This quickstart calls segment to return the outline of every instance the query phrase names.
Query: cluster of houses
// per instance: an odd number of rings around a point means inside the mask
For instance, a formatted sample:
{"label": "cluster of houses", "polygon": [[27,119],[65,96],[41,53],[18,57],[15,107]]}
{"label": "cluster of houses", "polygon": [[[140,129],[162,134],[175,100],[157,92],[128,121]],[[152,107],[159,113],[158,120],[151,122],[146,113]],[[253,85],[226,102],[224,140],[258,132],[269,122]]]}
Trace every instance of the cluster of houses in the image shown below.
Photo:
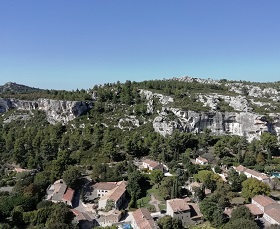
{"label": "cluster of houses", "polygon": [[[75,216],[75,220],[80,224],[80,228],[86,229],[96,226],[122,225],[124,216],[122,210],[127,206],[127,196],[126,191],[127,181],[111,182],[101,182],[87,185],[86,200],[92,204],[79,202],[78,206],[73,206],[74,190],[68,187],[63,180],[59,180],[48,187],[46,199],[55,202],[62,202],[72,207],[72,211]],[[180,219],[184,225],[200,224],[203,220],[203,216],[200,211],[198,204],[191,201],[189,197],[182,199],[174,199],[166,200],[166,213],[155,216],[153,212],[152,215],[147,208],[140,208],[135,211],[130,213],[125,222],[130,223],[131,227],[135,229],[159,229],[154,218],[162,217],[168,215],[174,218]],[[276,201],[266,196],[259,195],[252,198],[252,203],[246,205],[256,218],[262,217],[268,222],[272,224],[280,224],[280,204]],[[240,174],[244,174],[249,178],[255,178],[265,183],[269,183],[270,178],[266,175],[240,165],[233,168]],[[157,169],[163,171],[168,171],[167,167],[161,163],[148,159],[146,159],[137,165],[140,170],[147,170],[151,171]],[[195,188],[200,188],[203,184],[196,182],[191,182],[187,188],[194,196]],[[200,156],[193,162],[202,165],[208,165],[208,160]],[[211,190],[205,189],[205,195],[211,194]],[[110,201],[110,208],[108,211],[107,206]]]}
{"label": "cluster of houses", "polygon": [[[123,217],[123,212],[120,210],[127,206],[126,190],[127,181],[111,182],[100,182],[87,185],[86,196],[87,202],[96,202],[92,204],[80,203],[75,207],[73,203],[75,194],[74,190],[68,187],[64,181],[61,179],[48,186],[46,199],[56,203],[58,202],[62,202],[73,208],[71,210],[75,216],[75,221],[84,229],[91,228],[95,226],[103,226],[118,225]],[[191,202],[190,198],[183,199],[172,199],[166,201],[166,215],[170,215],[172,217],[180,219],[185,224],[196,224],[202,220],[202,216],[196,203]],[[132,228],[137,229],[154,229],[158,228],[156,221],[147,208],[140,208],[130,214],[129,221]],[[138,167],[142,170],[147,170],[151,171],[157,169],[163,171],[168,171],[167,167],[161,163],[146,158]],[[110,211],[106,210],[106,206],[110,200],[111,206],[112,204]]]}

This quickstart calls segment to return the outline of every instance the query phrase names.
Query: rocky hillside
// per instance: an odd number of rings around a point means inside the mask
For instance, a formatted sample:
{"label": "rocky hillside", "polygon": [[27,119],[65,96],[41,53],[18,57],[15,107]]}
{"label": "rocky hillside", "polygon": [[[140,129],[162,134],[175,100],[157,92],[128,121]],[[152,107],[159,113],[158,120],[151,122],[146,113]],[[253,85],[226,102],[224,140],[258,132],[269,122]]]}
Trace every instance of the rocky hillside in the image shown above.
{"label": "rocky hillside", "polygon": [[9,82],[1,86],[0,87],[0,92],[1,94],[6,93],[12,93],[16,94],[21,93],[29,93],[41,91],[43,90],[36,88],[23,85],[12,82]]}
{"label": "rocky hillside", "polygon": [[[24,111],[31,111],[35,109],[41,110],[45,112],[50,123],[62,122],[66,124],[77,117],[87,113],[89,117],[98,115],[101,122],[106,126],[128,130],[139,128],[143,125],[151,124],[154,130],[164,136],[170,135],[177,129],[184,132],[189,132],[198,133],[203,132],[206,128],[211,130],[212,134],[219,135],[229,134],[231,135],[246,136],[248,140],[259,137],[263,132],[268,131],[280,137],[280,83],[263,83],[241,82],[222,80],[201,79],[186,77],[166,80],[146,81],[138,83],[128,81],[124,84],[108,84],[100,86],[96,86],[92,89],[86,92],[90,100],[86,101],[70,101],[58,99],[50,99],[42,98],[34,100],[24,100],[14,99],[12,94],[0,100],[0,113],[10,110]],[[78,98],[78,92],[73,94],[71,98]],[[49,94],[44,95],[49,98]],[[59,93],[53,93],[54,96]],[[6,120],[10,120],[7,116]]]}

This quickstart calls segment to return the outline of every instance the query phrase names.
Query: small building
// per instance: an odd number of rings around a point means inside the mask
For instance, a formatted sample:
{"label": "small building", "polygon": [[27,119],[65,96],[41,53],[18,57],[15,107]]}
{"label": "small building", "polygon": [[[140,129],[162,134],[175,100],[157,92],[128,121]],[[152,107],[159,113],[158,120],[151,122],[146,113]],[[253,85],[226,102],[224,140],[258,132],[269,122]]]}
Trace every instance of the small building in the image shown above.
{"label": "small building", "polygon": [[167,209],[166,214],[169,215],[174,218],[179,219],[182,221],[183,225],[190,225],[198,223],[202,221],[202,215],[200,212],[198,205],[194,203],[190,203],[183,199],[172,199],[166,201]]}
{"label": "small building", "polygon": [[51,201],[55,203],[62,202],[72,207],[72,203],[74,196],[74,190],[68,187],[62,179],[55,181],[54,184],[50,185],[47,190],[47,195],[46,199]]}
{"label": "small building", "polygon": [[196,163],[202,165],[207,165],[208,164],[208,160],[200,156],[196,158]]}
{"label": "small building", "polygon": [[149,159],[145,159],[142,164],[143,169],[144,168],[152,171],[153,170],[158,169],[162,171],[164,171],[164,167],[163,164],[160,163]]}
{"label": "small building", "polygon": [[157,229],[157,226],[155,222],[147,208],[141,208],[132,213],[132,225],[133,229]]}

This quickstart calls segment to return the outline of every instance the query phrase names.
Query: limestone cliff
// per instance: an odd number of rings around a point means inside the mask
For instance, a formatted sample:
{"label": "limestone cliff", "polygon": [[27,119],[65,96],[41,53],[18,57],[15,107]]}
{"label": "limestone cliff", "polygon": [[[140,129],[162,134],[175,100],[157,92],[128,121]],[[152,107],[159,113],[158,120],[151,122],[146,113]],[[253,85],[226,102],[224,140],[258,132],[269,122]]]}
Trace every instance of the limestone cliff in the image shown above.
{"label": "limestone cliff", "polygon": [[79,101],[70,101],[58,100],[44,99],[40,99],[32,101],[21,100],[15,99],[0,99],[0,114],[11,109],[24,110],[31,111],[37,109],[46,112],[47,118],[48,121],[53,124],[59,122],[66,123],[81,115],[85,112],[90,108],[89,104]]}
{"label": "limestone cliff", "polygon": [[[210,108],[210,112],[197,112],[173,107],[173,99],[168,96],[159,95],[158,93],[153,94],[149,91],[141,90],[142,97],[147,98],[147,113],[155,112],[153,113],[158,115],[153,119],[153,126],[154,130],[164,136],[172,134],[175,129],[186,132],[190,132],[197,133],[201,132],[206,128],[211,130],[212,134],[219,135],[229,134],[231,135],[246,136],[249,141],[255,138],[258,140],[262,132],[270,132],[278,135],[280,139],[280,113],[270,113],[267,115],[262,115],[252,112],[251,102],[247,100],[245,96],[238,95],[236,96],[227,96],[215,94],[211,94],[197,95],[197,100]],[[235,111],[231,112],[223,112],[217,111],[217,105],[220,99],[223,99]],[[161,109],[155,110],[152,102],[154,98],[159,98],[159,104],[161,105]]]}

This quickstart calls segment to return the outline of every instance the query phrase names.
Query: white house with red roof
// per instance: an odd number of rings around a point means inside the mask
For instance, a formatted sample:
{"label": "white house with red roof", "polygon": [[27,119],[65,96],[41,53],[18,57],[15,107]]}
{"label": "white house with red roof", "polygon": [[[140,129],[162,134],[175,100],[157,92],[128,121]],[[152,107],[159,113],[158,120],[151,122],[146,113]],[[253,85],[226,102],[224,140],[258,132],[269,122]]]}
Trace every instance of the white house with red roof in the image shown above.
{"label": "white house with red roof", "polygon": [[156,161],[154,161],[149,159],[145,159],[142,163],[142,167],[144,168],[152,171],[153,170],[158,169],[162,171],[164,170],[164,168],[163,164]]}
{"label": "white house with red roof", "polygon": [[270,182],[270,178],[267,175],[254,170],[246,168],[245,166],[240,165],[236,167],[232,167],[236,170],[235,171],[239,173],[239,175],[243,173],[244,174],[245,174],[247,178],[255,178],[265,183],[269,183]]}
{"label": "white house with red roof", "polygon": [[196,158],[196,163],[202,165],[207,165],[208,164],[208,160],[200,156]]}

